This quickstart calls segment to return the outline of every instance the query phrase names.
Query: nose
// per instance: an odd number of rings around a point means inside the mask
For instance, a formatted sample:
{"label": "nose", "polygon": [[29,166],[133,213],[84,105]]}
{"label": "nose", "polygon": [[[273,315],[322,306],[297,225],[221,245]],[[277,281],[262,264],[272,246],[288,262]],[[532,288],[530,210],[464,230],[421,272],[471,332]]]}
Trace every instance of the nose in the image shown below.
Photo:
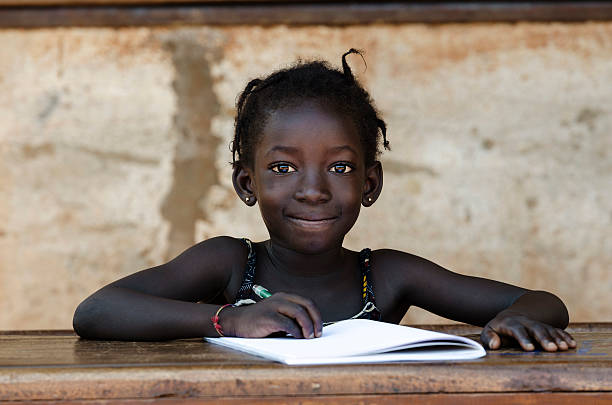
{"label": "nose", "polygon": [[296,200],[312,204],[323,203],[329,201],[331,198],[331,194],[325,174],[317,170],[306,170],[302,172],[301,180],[297,188],[295,195]]}

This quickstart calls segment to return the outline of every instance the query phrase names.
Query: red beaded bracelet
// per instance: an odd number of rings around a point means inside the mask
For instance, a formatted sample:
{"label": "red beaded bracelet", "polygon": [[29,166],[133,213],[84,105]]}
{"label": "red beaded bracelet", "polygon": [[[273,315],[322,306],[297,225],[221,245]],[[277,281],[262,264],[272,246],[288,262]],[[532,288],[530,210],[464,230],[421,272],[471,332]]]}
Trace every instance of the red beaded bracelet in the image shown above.
{"label": "red beaded bracelet", "polygon": [[225,304],[219,308],[215,314],[211,319],[212,322],[215,329],[219,335],[223,337],[222,328],[220,324],[219,323],[219,315],[221,311],[225,308],[229,306],[233,307],[235,305],[231,304]]}

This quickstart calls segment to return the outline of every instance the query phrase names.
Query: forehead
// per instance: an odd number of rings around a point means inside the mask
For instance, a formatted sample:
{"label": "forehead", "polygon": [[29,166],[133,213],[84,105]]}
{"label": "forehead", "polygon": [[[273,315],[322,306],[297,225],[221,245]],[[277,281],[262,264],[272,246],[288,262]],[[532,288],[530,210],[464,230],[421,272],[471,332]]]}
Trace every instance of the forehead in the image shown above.
{"label": "forehead", "polygon": [[316,102],[304,102],[298,105],[281,108],[276,110],[270,114],[262,131],[256,154],[265,153],[277,146],[286,146],[309,149],[309,147],[315,146],[319,149],[333,149],[342,146],[349,146],[363,159],[363,150],[355,124],[348,118]]}

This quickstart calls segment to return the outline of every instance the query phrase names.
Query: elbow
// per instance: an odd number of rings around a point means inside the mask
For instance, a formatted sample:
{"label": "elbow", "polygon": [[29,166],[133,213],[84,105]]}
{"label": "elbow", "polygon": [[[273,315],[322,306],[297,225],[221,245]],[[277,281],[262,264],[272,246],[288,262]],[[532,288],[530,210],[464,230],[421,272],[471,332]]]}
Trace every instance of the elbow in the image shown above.
{"label": "elbow", "polygon": [[96,304],[96,300],[90,296],[89,298],[80,303],[76,309],[73,318],[73,329],[81,338],[92,339],[98,338],[96,331],[96,326],[100,323],[96,321],[99,319],[100,312]]}
{"label": "elbow", "polygon": [[569,314],[567,308],[561,299],[555,295],[551,293],[543,291],[539,291],[536,293],[545,295],[548,303],[546,307],[550,309],[548,317],[549,317],[549,323],[553,326],[561,329],[565,329],[569,324]]}
{"label": "elbow", "polygon": [[530,318],[558,328],[563,329],[567,327],[569,322],[569,315],[566,307],[560,298],[553,294],[545,291],[538,291],[528,290],[519,296],[509,308],[525,315]]}
{"label": "elbow", "polygon": [[567,308],[563,302],[559,297],[555,296],[554,296],[559,302],[560,307],[559,320],[559,324],[558,328],[563,329],[567,328],[569,324],[569,313],[567,310]]}

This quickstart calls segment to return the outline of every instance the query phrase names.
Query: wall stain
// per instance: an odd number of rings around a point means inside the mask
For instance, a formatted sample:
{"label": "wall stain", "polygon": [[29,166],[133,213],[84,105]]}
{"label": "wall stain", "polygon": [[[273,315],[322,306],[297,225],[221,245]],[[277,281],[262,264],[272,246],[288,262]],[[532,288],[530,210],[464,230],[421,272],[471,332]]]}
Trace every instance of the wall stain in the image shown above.
{"label": "wall stain", "polygon": [[430,167],[414,165],[394,160],[385,160],[383,164],[383,170],[392,173],[402,174],[411,173],[421,173],[426,174],[430,176],[435,177],[440,174]]}
{"label": "wall stain", "polygon": [[481,145],[484,150],[490,150],[495,146],[495,142],[492,140],[487,138],[482,141]]}
{"label": "wall stain", "polygon": [[41,122],[45,122],[58,106],[60,97],[58,92],[53,92],[46,95],[44,102],[44,106],[38,114],[38,120]]}
{"label": "wall stain", "polygon": [[610,45],[610,27],[606,24],[593,22],[579,25],[557,23],[543,24],[522,23],[510,24],[500,24],[492,23],[472,24],[467,30],[465,24],[435,24],[423,26],[424,40],[411,42],[411,70],[429,74],[450,64],[454,65],[462,63],[472,56],[478,58],[478,66],[481,70],[474,71],[480,74],[482,70],[491,71],[509,63],[500,60],[499,56],[513,52],[526,50],[531,51],[544,52],[550,49],[574,55],[574,57],[587,60],[601,53],[592,51],[598,47],[608,50]]}
{"label": "wall stain", "polygon": [[536,208],[538,204],[538,199],[535,197],[530,197],[525,200],[525,203],[528,209],[532,210]]}
{"label": "wall stain", "polygon": [[25,144],[21,149],[23,156],[27,159],[34,159],[40,156],[51,155],[55,155],[55,146],[52,144],[30,145]]}
{"label": "wall stain", "polygon": [[171,188],[162,205],[161,214],[170,225],[166,258],[171,258],[195,243],[195,225],[197,220],[207,218],[199,205],[200,200],[206,195],[210,187],[218,183],[218,172],[215,165],[215,152],[220,141],[211,131],[211,120],[221,109],[213,89],[213,80],[208,59],[212,53],[217,58],[219,51],[207,48],[198,39],[193,31],[186,30],[173,33],[165,38],[164,47],[171,55],[175,70],[175,78],[173,85],[177,100],[173,130],[178,138],[173,163],[174,168]]}
{"label": "wall stain", "polygon": [[130,153],[120,152],[105,151],[97,150],[92,148],[81,146],[65,146],[72,149],[92,155],[98,157],[103,161],[110,161],[127,162],[139,164],[144,165],[158,165],[160,159],[143,157],[134,155]]}
{"label": "wall stain", "polygon": [[593,132],[595,128],[595,124],[597,120],[603,113],[603,111],[596,109],[586,107],[581,109],[577,116],[575,120],[577,123],[586,125],[590,132]]}
{"label": "wall stain", "polygon": [[158,165],[160,160],[153,158],[149,158],[137,156],[129,153],[121,152],[114,152],[97,150],[89,147],[59,144],[47,144],[33,145],[24,145],[21,149],[24,157],[28,159],[34,159],[42,156],[55,155],[57,147],[64,149],[68,149],[80,152],[94,156],[105,162],[109,161],[134,163],[142,165]]}

